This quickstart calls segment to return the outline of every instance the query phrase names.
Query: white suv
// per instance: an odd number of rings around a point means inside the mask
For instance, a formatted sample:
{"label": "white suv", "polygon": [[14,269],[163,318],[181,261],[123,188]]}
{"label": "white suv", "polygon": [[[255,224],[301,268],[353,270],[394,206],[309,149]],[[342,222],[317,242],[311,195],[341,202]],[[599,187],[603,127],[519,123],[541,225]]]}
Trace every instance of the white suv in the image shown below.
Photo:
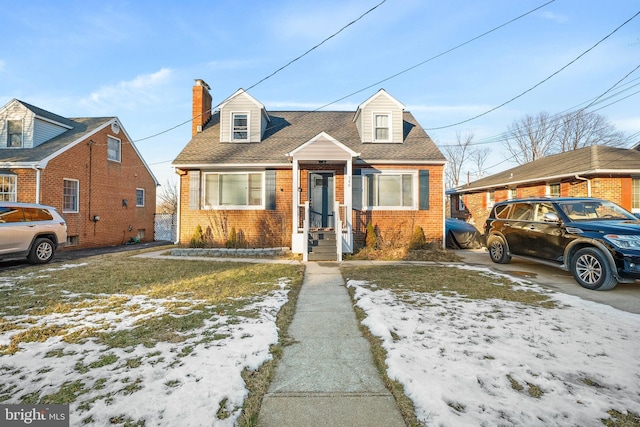
{"label": "white suv", "polygon": [[65,221],[53,207],[43,205],[0,201],[0,260],[12,258],[26,258],[30,263],[35,264],[47,263],[53,258],[55,251],[66,243],[67,235],[67,227]]}

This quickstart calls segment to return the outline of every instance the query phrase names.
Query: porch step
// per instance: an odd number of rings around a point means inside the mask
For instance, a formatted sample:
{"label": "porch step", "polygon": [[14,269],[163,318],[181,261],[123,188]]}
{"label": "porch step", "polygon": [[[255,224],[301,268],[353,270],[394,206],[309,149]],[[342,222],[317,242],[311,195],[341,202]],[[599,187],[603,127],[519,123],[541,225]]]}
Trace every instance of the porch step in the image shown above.
{"label": "porch step", "polygon": [[332,230],[321,230],[315,231],[309,231],[309,247],[308,260],[313,261],[336,261],[337,259],[336,233]]}

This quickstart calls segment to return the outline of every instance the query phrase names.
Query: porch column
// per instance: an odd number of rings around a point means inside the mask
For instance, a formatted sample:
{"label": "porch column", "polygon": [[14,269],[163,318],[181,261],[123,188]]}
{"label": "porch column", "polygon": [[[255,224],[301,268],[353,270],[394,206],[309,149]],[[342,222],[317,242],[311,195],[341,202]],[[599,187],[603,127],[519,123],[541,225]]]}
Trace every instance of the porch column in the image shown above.
{"label": "porch column", "polygon": [[299,162],[295,157],[293,160],[292,175],[292,215],[293,223],[292,232],[294,235],[298,233],[299,219],[299,199],[300,195],[299,190],[300,186],[299,171]]}

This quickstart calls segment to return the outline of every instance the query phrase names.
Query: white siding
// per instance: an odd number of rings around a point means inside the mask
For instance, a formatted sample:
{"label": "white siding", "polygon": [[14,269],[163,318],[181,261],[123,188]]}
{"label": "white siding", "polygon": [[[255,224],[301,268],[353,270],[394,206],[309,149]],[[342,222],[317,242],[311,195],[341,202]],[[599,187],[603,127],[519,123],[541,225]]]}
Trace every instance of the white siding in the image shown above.
{"label": "white siding", "polygon": [[6,148],[7,140],[7,120],[22,120],[23,128],[23,148],[32,148],[34,136],[33,131],[34,127],[33,124],[35,116],[33,112],[32,112],[22,105],[16,102],[9,104],[6,109],[0,111],[0,148]]}
{"label": "white siding", "polygon": [[34,136],[33,147],[37,146],[63,133],[69,129],[65,128],[36,118],[34,124]]}
{"label": "white siding", "polygon": [[391,130],[391,143],[402,143],[404,134],[403,125],[403,106],[386,92],[381,90],[360,106],[356,118],[356,125],[363,143],[374,143],[374,129],[373,118],[375,113],[389,114],[391,120],[390,124]]}
{"label": "white siding", "polygon": [[221,110],[220,123],[220,138],[221,142],[230,142],[232,139],[231,133],[232,119],[232,113],[249,113],[249,142],[260,142],[263,130],[266,126],[266,123],[263,124],[263,116],[261,110],[253,101],[243,94],[239,94],[225,104]]}

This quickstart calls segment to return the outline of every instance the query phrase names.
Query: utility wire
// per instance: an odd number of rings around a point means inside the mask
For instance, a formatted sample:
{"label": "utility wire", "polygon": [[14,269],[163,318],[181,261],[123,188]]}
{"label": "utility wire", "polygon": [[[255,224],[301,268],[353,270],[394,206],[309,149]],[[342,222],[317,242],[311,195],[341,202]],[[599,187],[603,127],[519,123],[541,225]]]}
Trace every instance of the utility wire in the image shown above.
{"label": "utility wire", "polygon": [[425,128],[425,130],[436,130],[448,128],[460,125],[471,121],[488,114],[512,102],[528,93],[549,80],[577,61],[615,33],[624,26],[639,15],[640,15],[640,11],[634,15],[588,49],[571,61],[535,85],[509,100],[489,110],[470,118],[456,123],[444,126],[429,128]]}
{"label": "utility wire", "polygon": [[[352,21],[345,25],[337,31],[326,38],[302,54],[290,61],[262,79],[248,87],[245,92],[253,88],[272,77],[278,73],[291,65],[339,34],[349,27],[356,23],[385,3],[388,0],[382,0],[382,1]],[[153,138],[160,135],[164,134],[193,121],[194,117],[170,128],[155,134],[139,139],[133,142],[138,142]],[[213,111],[222,104],[220,103],[210,109],[207,113]]]}

